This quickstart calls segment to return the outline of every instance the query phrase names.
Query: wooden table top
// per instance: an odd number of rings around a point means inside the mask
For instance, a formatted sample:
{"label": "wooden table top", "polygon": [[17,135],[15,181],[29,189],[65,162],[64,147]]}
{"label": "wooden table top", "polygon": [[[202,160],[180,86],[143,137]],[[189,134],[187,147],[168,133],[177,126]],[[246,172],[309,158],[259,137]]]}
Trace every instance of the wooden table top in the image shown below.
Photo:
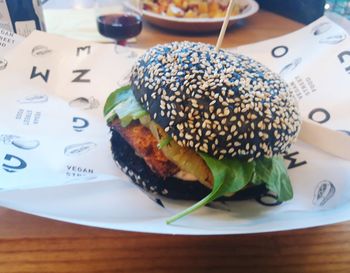
{"label": "wooden table top", "polygon": [[[16,272],[21,273],[49,273],[64,272],[85,273],[96,272],[100,273],[115,272],[259,272],[276,272],[280,273],[295,272],[301,273],[306,272],[324,273],[333,272],[350,272],[350,222],[321,227],[290,231],[248,235],[212,236],[184,236],[158,235],[99,229],[60,222],[29,215],[0,207],[0,273]],[[244,24],[234,28],[226,34],[223,46],[228,47],[257,41],[281,35],[298,29],[302,25],[265,11],[261,11],[247,20]],[[173,34],[152,27],[146,24],[142,33],[134,46],[146,47],[174,40],[186,40],[216,43],[217,34],[196,36]]]}
{"label": "wooden table top", "polygon": [[[248,19],[238,23],[229,29],[228,30],[223,41],[222,47],[226,48],[255,42],[279,36],[299,29],[302,25],[296,22],[266,11],[259,11],[256,15],[252,16]],[[215,45],[218,37],[218,32],[206,33],[194,35],[188,34],[183,34],[176,32],[169,33],[169,31],[153,27],[146,23],[140,36],[138,36],[136,44],[131,46],[146,48],[150,47],[158,43],[166,43],[166,42],[186,40],[190,41],[211,43],[211,44]]]}

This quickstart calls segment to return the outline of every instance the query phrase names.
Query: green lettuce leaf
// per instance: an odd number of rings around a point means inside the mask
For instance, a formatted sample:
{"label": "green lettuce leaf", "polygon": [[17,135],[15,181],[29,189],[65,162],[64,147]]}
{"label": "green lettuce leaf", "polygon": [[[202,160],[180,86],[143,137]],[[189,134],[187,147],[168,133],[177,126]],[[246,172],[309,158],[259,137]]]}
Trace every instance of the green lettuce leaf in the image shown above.
{"label": "green lettuce leaf", "polygon": [[271,191],[277,194],[278,198],[278,201],[286,201],[292,199],[293,195],[293,190],[291,184],[291,183],[283,158],[279,157],[274,157],[271,159],[273,163],[272,162],[273,167],[271,172],[270,179],[265,181],[267,188]]}
{"label": "green lettuce leaf", "polygon": [[251,182],[256,185],[264,183],[269,190],[277,194],[278,201],[285,201],[290,200],[293,196],[293,191],[288,173],[282,157],[275,156],[271,158],[266,158],[255,160],[256,165],[255,174]]}
{"label": "green lettuce leaf", "polygon": [[218,160],[209,156],[206,154],[200,153],[201,157],[205,160],[213,175],[214,179],[214,183],[213,188],[210,194],[197,203],[176,215],[167,220],[167,225],[189,214],[206,205],[221,196],[234,193],[242,189],[249,183],[252,178],[254,172],[255,162],[244,162],[237,159],[228,159]]}
{"label": "green lettuce leaf", "polygon": [[108,122],[110,122],[117,116],[120,120],[123,127],[127,126],[132,120],[136,120],[143,116],[149,114],[142,107],[138,102],[135,97],[130,86],[129,85],[120,88],[111,93],[107,99],[104,108],[104,115]]}
{"label": "green lettuce leaf", "polygon": [[160,140],[160,141],[157,146],[158,146],[159,149],[161,149],[168,145],[172,140],[173,139],[169,136],[167,137],[162,140]]}
{"label": "green lettuce leaf", "polygon": [[225,195],[234,193],[244,188],[249,183],[259,185],[263,183],[266,185],[267,189],[277,194],[279,201],[285,201],[291,199],[293,195],[292,187],[290,181],[285,165],[282,157],[277,157],[258,159],[254,161],[250,162],[241,161],[237,159],[228,159],[218,160],[207,155],[200,153],[201,156],[205,161],[212,173],[214,178],[214,184],[211,193],[197,203],[167,220],[167,225],[193,212],[220,197]]}

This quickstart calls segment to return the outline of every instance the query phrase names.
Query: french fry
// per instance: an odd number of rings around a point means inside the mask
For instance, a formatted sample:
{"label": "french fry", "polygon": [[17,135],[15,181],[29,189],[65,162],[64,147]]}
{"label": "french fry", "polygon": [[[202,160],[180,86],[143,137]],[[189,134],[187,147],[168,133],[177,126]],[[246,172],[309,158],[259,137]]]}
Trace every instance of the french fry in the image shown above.
{"label": "french fry", "polygon": [[216,17],[216,15],[220,12],[220,8],[219,7],[218,2],[214,1],[210,3],[208,7],[209,18],[210,17]]}
{"label": "french fry", "polygon": [[200,15],[203,14],[207,14],[209,9],[208,8],[208,3],[206,2],[200,2],[199,5],[198,10]]}
{"label": "french fry", "polygon": [[182,8],[182,0],[173,0],[173,4],[178,7],[181,8]]}
{"label": "french fry", "polygon": [[[165,14],[168,16],[176,17],[197,18],[216,18],[225,17],[227,7],[228,7],[229,0],[144,0],[144,9],[157,13],[161,14]],[[233,7],[232,16],[237,15],[245,8],[237,4]]]}
{"label": "french fry", "polygon": [[182,4],[182,8],[184,11],[188,9],[189,5],[189,2],[187,0],[183,0]]}
{"label": "french fry", "polygon": [[232,14],[230,15],[234,16],[239,14],[240,12],[240,6],[239,5],[235,5],[233,8]]}
{"label": "french fry", "polygon": [[198,17],[197,12],[194,10],[188,10],[185,14],[185,16],[183,17],[188,18],[194,18]]}

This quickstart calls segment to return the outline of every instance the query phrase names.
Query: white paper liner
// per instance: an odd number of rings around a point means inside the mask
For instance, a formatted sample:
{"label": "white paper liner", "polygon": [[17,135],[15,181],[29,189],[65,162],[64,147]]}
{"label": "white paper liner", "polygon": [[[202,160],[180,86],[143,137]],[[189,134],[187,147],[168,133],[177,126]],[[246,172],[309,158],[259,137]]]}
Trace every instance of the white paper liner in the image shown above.
{"label": "white paper liner", "polygon": [[303,121],[303,131],[299,138],[323,150],[350,161],[350,138],[346,137],[350,132],[350,110],[348,106],[349,96],[347,88],[350,84],[350,68],[349,33],[350,27],[348,21],[331,13],[332,18],[342,23],[346,28],[341,27],[325,16],[296,32],[277,38],[250,45],[242,46],[235,50],[250,56],[269,66],[273,70],[279,73],[289,83],[299,100]]}
{"label": "white paper liner", "polygon": [[[1,113],[0,118],[0,204],[7,207],[59,220],[106,228],[170,234],[223,234],[250,233],[283,230],[329,224],[350,219],[349,198],[350,162],[299,141],[291,149],[286,159],[294,190],[294,199],[279,205],[276,200],[267,196],[260,199],[241,202],[216,202],[170,225],[164,224],[167,218],[189,206],[190,202],[175,201],[146,195],[130,182],[115,165],[110,154],[109,133],[102,114],[103,104],[109,93],[124,83],[135,60],[144,51],[73,40],[40,32],[35,32],[14,49],[2,57],[8,62],[6,68],[0,70]],[[346,68],[350,63],[339,62],[339,54],[350,49],[350,43],[347,32],[324,16],[312,24],[294,33],[260,43],[244,46],[235,50],[254,57],[278,72],[284,70],[283,75],[300,97],[300,109],[305,120],[315,108],[326,110],[313,112],[312,118],[319,122],[330,114],[331,118],[320,125],[330,130],[350,131],[349,110],[350,94],[346,91],[350,78]],[[272,49],[277,48],[276,54],[284,54],[283,49],[288,46],[288,53],[278,58],[271,57]],[[301,87],[306,80],[310,83],[306,89]],[[320,39],[327,39],[327,43],[319,43]],[[314,138],[321,137],[315,133]]]}

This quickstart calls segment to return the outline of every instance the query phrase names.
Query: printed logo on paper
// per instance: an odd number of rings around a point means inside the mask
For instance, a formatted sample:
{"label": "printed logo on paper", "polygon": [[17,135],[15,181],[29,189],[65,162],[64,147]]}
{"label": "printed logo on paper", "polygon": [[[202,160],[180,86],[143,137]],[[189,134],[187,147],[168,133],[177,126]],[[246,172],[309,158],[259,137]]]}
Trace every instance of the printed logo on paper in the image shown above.
{"label": "printed logo on paper", "polygon": [[0,71],[5,69],[6,68],[8,63],[7,60],[6,60],[2,58],[0,58]]}
{"label": "printed logo on paper", "polygon": [[72,72],[73,74],[77,74],[73,80],[72,81],[72,82],[79,83],[90,83],[91,81],[91,79],[85,76],[90,72],[90,69],[79,69],[77,70],[73,70]]}
{"label": "printed logo on paper", "polygon": [[349,137],[350,135],[350,131],[346,130],[339,130],[339,131],[344,133],[348,135]]}
{"label": "printed logo on paper", "polygon": [[4,135],[0,135],[0,143],[2,143],[6,145],[11,145],[20,149],[27,150],[31,150],[36,148],[40,145],[40,141],[39,140],[31,139],[15,135],[7,134],[2,134]]}
{"label": "printed logo on paper", "polygon": [[31,80],[39,77],[42,80],[47,83],[49,79],[50,71],[50,69],[46,69],[44,72],[39,70],[37,66],[33,66],[32,71],[30,75],[30,78]]}
{"label": "printed logo on paper", "polygon": [[21,99],[17,100],[17,102],[21,104],[42,103],[46,103],[48,100],[48,96],[46,95],[37,94],[39,95],[35,95],[27,96]]}
{"label": "printed logo on paper", "polygon": [[346,32],[345,34],[344,32],[339,34],[328,36],[319,40],[319,43],[324,44],[337,44],[341,42],[347,38]]}
{"label": "printed logo on paper", "polygon": [[40,122],[42,113],[39,111],[32,111],[34,110],[20,108],[17,112],[15,118],[17,121],[21,122],[22,125],[30,126],[31,125],[38,125]]}
{"label": "printed logo on paper", "polygon": [[288,74],[294,70],[301,64],[302,60],[303,59],[299,57],[299,58],[294,59],[292,62],[284,66],[279,73],[281,77],[285,77]]}
{"label": "printed logo on paper", "polygon": [[274,47],[271,52],[271,55],[275,58],[280,58],[284,56],[288,53],[289,50],[287,46],[283,45],[279,45],[279,46]]}
{"label": "printed logo on paper", "polygon": [[[322,44],[328,44],[332,45],[337,44],[343,41],[347,38],[347,34],[343,31],[339,32],[341,33],[325,34],[328,35],[328,36],[320,38],[319,43]],[[316,36],[324,36],[323,34],[328,32],[332,27],[332,24],[329,22],[324,22],[315,26],[312,30],[313,35]]]}
{"label": "printed logo on paper", "polygon": [[100,104],[98,100],[96,98],[92,97],[87,98],[85,97],[79,97],[70,101],[69,104],[70,107],[77,108],[83,110],[89,110],[93,109],[98,108]]}
{"label": "printed logo on paper", "polygon": [[89,121],[87,119],[80,117],[73,117],[73,129],[77,132],[81,132],[85,130],[89,125]]}
{"label": "printed logo on paper", "polygon": [[42,45],[38,45],[34,47],[31,52],[32,56],[36,56],[34,57],[40,56],[38,57],[50,54],[53,51],[46,46]]}
{"label": "printed logo on paper", "polygon": [[81,54],[82,51],[83,53],[84,51],[85,55],[90,55],[91,51],[91,46],[89,45],[85,46],[82,46],[77,48],[76,55],[78,58]]}
{"label": "printed logo on paper", "polygon": [[338,57],[337,55],[339,62],[340,60],[340,63],[344,65],[344,69],[346,73],[350,74],[350,51],[346,50],[347,51],[344,51],[338,54]]}
{"label": "printed logo on paper", "polygon": [[17,171],[25,169],[27,167],[27,163],[21,158],[17,156],[10,154],[6,154],[4,158],[3,157],[3,162],[2,167],[6,172],[13,173]]}
{"label": "printed logo on paper", "polygon": [[94,171],[93,169],[80,166],[74,165],[67,165],[66,176],[69,177],[89,177],[89,179],[95,178]]}
{"label": "printed logo on paper", "polygon": [[293,169],[299,167],[300,167],[307,164],[307,161],[303,160],[300,160],[296,157],[299,156],[299,152],[297,151],[294,152],[291,152],[284,155],[283,157],[286,162],[287,160],[286,164],[288,171],[289,169]]}
{"label": "printed logo on paper", "polygon": [[322,108],[316,108],[311,111],[310,112],[308,116],[309,119],[318,123],[322,124],[327,122],[331,119],[331,115],[330,114],[326,109]]}
{"label": "printed logo on paper", "polygon": [[327,32],[328,31],[332,28],[332,24],[329,22],[323,22],[315,26],[312,30],[313,35],[317,36]]}
{"label": "printed logo on paper", "polygon": [[69,145],[65,147],[64,152],[65,155],[68,156],[77,156],[88,153],[90,151],[94,149],[97,145],[96,143],[92,142],[84,142],[86,143],[81,143]]}
{"label": "printed logo on paper", "polygon": [[331,181],[326,180],[322,180],[324,181],[319,182],[315,189],[314,194],[313,200],[313,204],[317,206],[324,206],[334,195],[336,191],[336,189],[334,185]]}

